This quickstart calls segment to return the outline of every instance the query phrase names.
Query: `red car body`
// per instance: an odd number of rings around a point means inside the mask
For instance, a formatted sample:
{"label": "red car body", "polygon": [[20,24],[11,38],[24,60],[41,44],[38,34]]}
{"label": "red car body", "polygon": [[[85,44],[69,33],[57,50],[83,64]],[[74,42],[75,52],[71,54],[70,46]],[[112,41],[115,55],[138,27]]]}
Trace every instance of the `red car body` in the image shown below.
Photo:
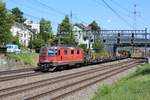
{"label": "red car body", "polygon": [[83,63],[84,59],[84,52],[82,48],[70,47],[56,46],[52,46],[54,47],[42,47],[40,51],[39,60],[39,64],[38,64],[41,70],[45,70],[46,71],[50,69],[50,68],[54,68],[64,65],[74,65]]}

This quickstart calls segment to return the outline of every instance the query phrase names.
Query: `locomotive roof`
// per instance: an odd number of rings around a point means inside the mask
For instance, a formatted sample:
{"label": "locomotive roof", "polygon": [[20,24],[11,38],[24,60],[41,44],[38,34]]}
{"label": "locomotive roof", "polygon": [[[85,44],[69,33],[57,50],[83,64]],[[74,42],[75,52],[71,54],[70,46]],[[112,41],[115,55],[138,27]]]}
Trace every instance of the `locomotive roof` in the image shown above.
{"label": "locomotive roof", "polygon": [[44,47],[53,49],[62,48],[70,48],[71,49],[78,48],[80,47],[68,46],[44,46]]}

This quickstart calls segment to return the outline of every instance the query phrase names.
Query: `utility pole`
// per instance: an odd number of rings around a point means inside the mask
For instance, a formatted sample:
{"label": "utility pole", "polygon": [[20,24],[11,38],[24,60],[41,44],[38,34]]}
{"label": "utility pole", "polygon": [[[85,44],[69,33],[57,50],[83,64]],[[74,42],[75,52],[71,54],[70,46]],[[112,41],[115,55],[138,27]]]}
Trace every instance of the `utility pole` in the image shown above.
{"label": "utility pole", "polygon": [[133,13],[134,19],[133,29],[136,30],[137,26],[137,22],[136,24],[137,18],[137,12],[136,8],[137,6],[138,5],[134,4],[134,9]]}
{"label": "utility pole", "polygon": [[137,28],[137,16],[141,15],[139,14],[141,13],[137,11],[137,6],[138,5],[134,4],[134,9],[132,13],[133,17],[133,30],[136,30]]}
{"label": "utility pole", "polygon": [[[133,33],[132,32],[133,36],[135,36],[137,27],[137,14],[138,14],[137,10],[137,6],[138,5],[134,4],[134,9],[132,13],[133,15],[133,28],[134,32]],[[134,53],[134,46],[132,46],[132,53]],[[132,36],[132,41],[134,41],[134,38],[137,38],[135,37],[133,38]],[[131,44],[133,45],[134,43]]]}

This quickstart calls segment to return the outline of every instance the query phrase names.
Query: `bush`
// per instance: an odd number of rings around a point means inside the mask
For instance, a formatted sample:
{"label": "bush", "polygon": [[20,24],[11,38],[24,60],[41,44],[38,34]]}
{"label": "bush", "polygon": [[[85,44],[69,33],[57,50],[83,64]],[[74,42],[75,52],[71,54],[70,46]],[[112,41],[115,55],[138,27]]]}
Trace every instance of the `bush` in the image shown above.
{"label": "bush", "polygon": [[87,44],[81,44],[77,47],[83,48],[84,52],[85,52],[89,51],[87,49]]}
{"label": "bush", "polygon": [[35,62],[34,59],[34,58],[38,56],[37,54],[33,53],[21,53],[19,54],[7,54],[7,57],[11,59],[13,59],[17,61],[21,61],[25,63],[23,64],[27,64],[31,65]]}
{"label": "bush", "polygon": [[93,49],[96,53],[100,52],[104,50],[104,46],[101,40],[100,39],[96,39],[96,40],[93,45],[92,47]]}
{"label": "bush", "polygon": [[45,43],[44,40],[40,39],[34,39],[36,40],[32,40],[31,43],[31,44],[34,49],[38,48],[42,48],[40,47],[46,44]]}

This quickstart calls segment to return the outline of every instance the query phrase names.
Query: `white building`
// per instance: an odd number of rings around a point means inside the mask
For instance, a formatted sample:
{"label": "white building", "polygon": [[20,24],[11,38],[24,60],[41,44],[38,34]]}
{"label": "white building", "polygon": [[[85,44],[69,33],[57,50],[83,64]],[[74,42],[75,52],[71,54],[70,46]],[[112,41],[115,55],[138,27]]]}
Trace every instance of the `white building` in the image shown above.
{"label": "white building", "polygon": [[86,44],[87,46],[87,48],[92,48],[92,44],[94,43],[93,39],[94,41],[94,36],[91,31],[91,27],[86,26],[82,24],[75,24],[73,30],[77,40],[80,46],[80,44]]}
{"label": "white building", "polygon": [[15,23],[11,28],[12,35],[14,36],[18,36],[19,40],[20,43],[25,46],[28,46],[31,36],[33,33],[25,26],[23,24]]}
{"label": "white building", "polygon": [[31,21],[25,21],[25,24],[36,33],[36,34],[40,32],[40,24],[38,23],[34,23]]}
{"label": "white building", "polygon": [[24,24],[16,23],[12,26],[11,31],[13,36],[18,36],[19,37],[19,41],[22,45],[27,46],[28,46],[31,38],[31,35],[33,39],[33,35],[34,35],[40,32],[40,25],[38,23],[34,23],[31,21],[25,21],[25,23]]}

